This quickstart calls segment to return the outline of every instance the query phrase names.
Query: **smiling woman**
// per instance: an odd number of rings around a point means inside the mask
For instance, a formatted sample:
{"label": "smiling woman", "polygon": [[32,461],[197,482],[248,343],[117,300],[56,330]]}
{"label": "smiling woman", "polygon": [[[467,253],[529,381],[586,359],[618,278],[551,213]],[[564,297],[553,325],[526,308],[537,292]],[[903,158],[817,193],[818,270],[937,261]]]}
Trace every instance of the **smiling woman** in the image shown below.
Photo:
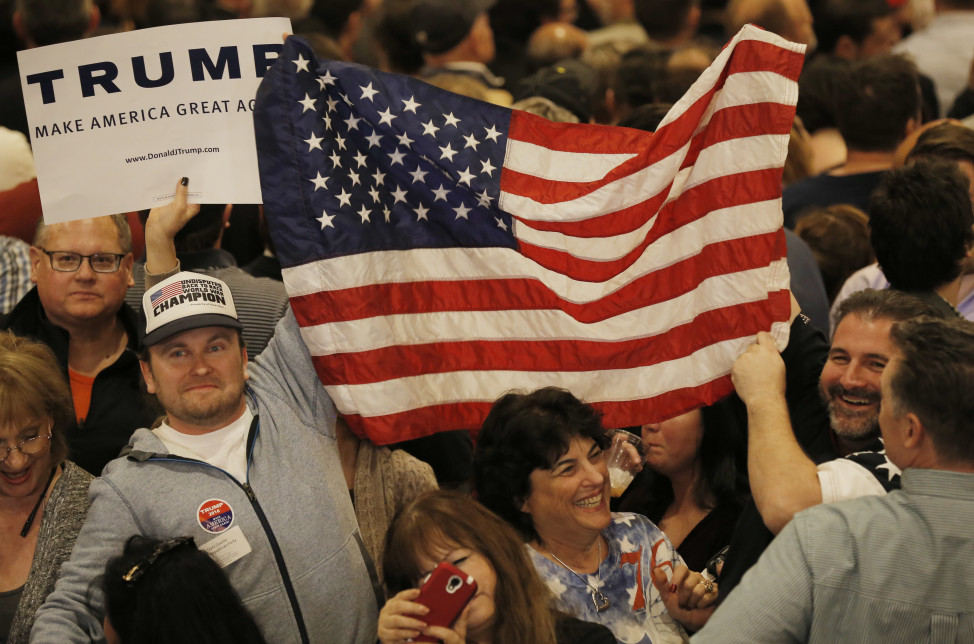
{"label": "smiling woman", "polygon": [[580,618],[606,625],[620,642],[637,643],[683,642],[688,638],[682,626],[697,628],[708,618],[717,594],[715,585],[688,569],[661,530],[643,516],[627,513],[612,514],[609,509],[609,478],[602,450],[609,443],[598,412],[565,390],[545,387],[530,394],[507,394],[496,402],[480,430],[474,461],[474,484],[478,499],[520,531],[533,564],[554,595],[557,608]]}
{"label": "smiling woman", "polygon": [[36,611],[53,588],[62,564],[70,552],[87,512],[87,490],[92,477],[67,460],[65,432],[73,420],[73,408],[67,383],[52,353],[45,345],[0,331],[0,516],[0,622],[0,633],[8,644],[27,642]]}

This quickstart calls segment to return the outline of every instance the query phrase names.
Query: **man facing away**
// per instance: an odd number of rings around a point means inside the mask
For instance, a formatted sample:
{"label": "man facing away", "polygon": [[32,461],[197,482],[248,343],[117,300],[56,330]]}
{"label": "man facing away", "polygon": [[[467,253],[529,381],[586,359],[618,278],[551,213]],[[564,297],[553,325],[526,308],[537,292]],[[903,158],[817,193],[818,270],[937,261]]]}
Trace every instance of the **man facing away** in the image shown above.
{"label": "man facing away", "polygon": [[821,505],[801,513],[788,525],[694,640],[701,642],[970,642],[974,633],[974,542],[970,530],[970,517],[974,515],[974,375],[974,323],[959,319],[922,318],[893,324],[890,332],[892,353],[881,377],[882,403],[879,422],[889,459],[904,471],[902,489],[881,497],[867,497],[832,505]]}
{"label": "man facing away", "polygon": [[109,557],[118,553],[133,533],[159,538],[191,536],[219,562],[269,642],[373,642],[376,633],[377,597],[340,464],[335,435],[336,409],[318,380],[292,314],[288,312],[268,347],[254,363],[248,363],[230,289],[217,278],[179,271],[172,238],[196,210],[185,204],[188,181],[184,179],[173,205],[152,210],[146,226],[148,287],[143,303],[148,318],[140,364],[148,391],[156,395],[166,412],[165,422],[154,430],[140,429],[133,436],[128,455],[112,462],[92,488],[89,515],[56,589],[38,613],[31,642],[85,642],[102,638],[103,605],[100,592],[90,590]]}

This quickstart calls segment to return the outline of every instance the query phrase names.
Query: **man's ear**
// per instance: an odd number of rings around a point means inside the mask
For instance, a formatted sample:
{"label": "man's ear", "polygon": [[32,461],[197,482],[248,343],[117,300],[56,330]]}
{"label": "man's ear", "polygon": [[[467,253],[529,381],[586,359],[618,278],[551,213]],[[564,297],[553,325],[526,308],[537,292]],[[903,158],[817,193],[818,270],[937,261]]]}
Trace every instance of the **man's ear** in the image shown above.
{"label": "man's ear", "polygon": [[911,412],[907,412],[904,416],[904,419],[908,424],[903,433],[903,443],[905,448],[913,450],[918,448],[926,438],[926,431],[917,415]]}
{"label": "man's ear", "polygon": [[96,31],[100,24],[101,15],[98,6],[92,2],[89,20],[89,25],[85,33],[85,37],[90,36]]}
{"label": "man's ear", "polygon": [[843,34],[836,41],[833,54],[837,57],[848,60],[853,60],[858,59],[859,47],[849,35]]}
{"label": "man's ear", "polygon": [[43,251],[37,247],[32,245],[29,250],[30,264],[30,278],[31,282],[36,284],[38,280],[38,273],[40,262],[47,258],[47,257]]}
{"label": "man's ear", "polygon": [[249,380],[249,375],[248,370],[249,362],[247,350],[245,346],[241,348],[242,355],[242,359],[243,377],[245,381]]}
{"label": "man's ear", "polygon": [[156,393],[154,382],[154,379],[149,362],[141,360],[139,363],[143,378],[145,382],[148,393],[152,394]]}
{"label": "man's ear", "polygon": [[29,33],[27,31],[23,21],[23,16],[19,10],[15,10],[12,15],[12,24],[14,31],[18,38],[24,46],[29,48],[33,46]]}

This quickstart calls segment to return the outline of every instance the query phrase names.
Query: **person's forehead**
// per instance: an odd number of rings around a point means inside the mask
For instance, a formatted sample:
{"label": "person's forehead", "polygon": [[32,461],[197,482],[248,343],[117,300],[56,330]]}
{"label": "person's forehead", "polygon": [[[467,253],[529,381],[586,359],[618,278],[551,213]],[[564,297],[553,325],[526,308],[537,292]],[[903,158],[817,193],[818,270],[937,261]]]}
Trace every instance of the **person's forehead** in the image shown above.
{"label": "person's forehead", "polygon": [[167,347],[178,345],[183,345],[206,342],[212,339],[217,338],[221,339],[234,337],[237,331],[233,328],[224,326],[207,326],[187,330],[170,337],[153,346],[161,350]]}
{"label": "person's forehead", "polygon": [[892,352],[889,333],[892,325],[892,320],[885,318],[875,318],[865,319],[853,313],[844,317],[839,323],[834,334],[832,344],[832,349],[840,349],[853,353],[867,354],[872,353],[888,356]]}
{"label": "person's forehead", "polygon": [[120,251],[119,231],[112,219],[107,217],[100,218],[86,219],[55,223],[47,226],[44,235],[45,243],[49,250],[72,251],[78,252],[92,248]]}

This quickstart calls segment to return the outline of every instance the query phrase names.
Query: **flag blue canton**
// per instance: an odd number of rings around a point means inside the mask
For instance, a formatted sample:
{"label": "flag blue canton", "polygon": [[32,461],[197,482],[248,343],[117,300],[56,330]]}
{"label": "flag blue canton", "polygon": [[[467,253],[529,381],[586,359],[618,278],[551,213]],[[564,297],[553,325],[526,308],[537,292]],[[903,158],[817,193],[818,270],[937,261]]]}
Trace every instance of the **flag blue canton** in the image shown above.
{"label": "flag blue canton", "polygon": [[[332,257],[370,251],[460,247],[517,247],[512,231],[512,218],[497,207],[511,111],[444,91],[415,79],[384,73],[352,64],[326,60],[315,72],[308,71],[308,61],[301,54],[289,64],[294,76],[290,104],[294,138],[301,140],[299,161],[309,201],[327,245],[318,256]],[[284,265],[308,260],[308,256],[289,258],[289,243],[278,249]]]}

